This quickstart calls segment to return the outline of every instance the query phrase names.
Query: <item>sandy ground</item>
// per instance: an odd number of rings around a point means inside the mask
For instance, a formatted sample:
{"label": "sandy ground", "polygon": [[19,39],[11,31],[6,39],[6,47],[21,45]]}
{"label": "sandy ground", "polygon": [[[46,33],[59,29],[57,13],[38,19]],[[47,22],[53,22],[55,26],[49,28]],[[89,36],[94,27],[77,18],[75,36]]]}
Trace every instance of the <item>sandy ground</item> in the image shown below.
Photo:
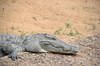
{"label": "sandy ground", "polygon": [[[61,34],[55,36],[59,37],[58,38],[66,42],[70,41],[74,41],[75,39],[82,38],[87,36],[99,34],[100,32],[100,0],[67,0],[38,0],[40,1],[32,0],[23,0],[25,1],[19,0],[0,0],[0,33],[7,33],[15,35],[19,35],[23,34],[27,35],[33,33],[31,34],[38,33],[49,33],[54,35],[55,32],[61,28],[63,29],[58,32]],[[71,33],[69,32],[71,31],[73,32],[73,36],[68,36],[67,34]],[[68,28],[67,28],[65,23],[70,23],[70,27]],[[78,35],[76,32],[77,30],[79,33]]]}
{"label": "sandy ground", "polygon": [[[83,37],[95,35],[100,34],[100,0],[23,0],[0,0],[0,33],[7,33],[15,35],[24,35],[40,33],[48,33],[57,36],[57,37],[65,42],[74,41],[77,39],[83,38]],[[90,61],[86,62],[82,65],[78,64],[78,66],[87,66],[87,64],[91,62],[88,62]],[[86,52],[84,55],[84,57],[83,56],[79,58],[81,58],[87,57],[88,53]],[[60,55],[60,57],[58,60],[62,57],[65,58],[71,57],[72,56],[68,56],[68,57]],[[76,61],[77,62],[84,63],[82,62],[88,60],[86,59],[81,62],[80,60]],[[28,59],[29,55],[31,54],[27,54],[27,53],[24,55],[28,55],[28,57],[25,59]],[[81,49],[85,48],[83,43],[82,47],[83,48]],[[77,45],[79,43],[74,43],[74,45]],[[99,63],[99,62],[95,64],[93,66],[97,66],[95,65]],[[89,64],[88,66],[92,66],[93,65]],[[53,54],[48,54],[47,52],[47,55],[51,55]],[[18,60],[15,64],[18,62],[21,62],[19,61]],[[87,51],[87,48],[86,50],[84,49],[84,51]],[[94,59],[91,63],[95,61]],[[2,62],[1,60],[2,64],[5,60]],[[23,61],[21,60],[23,63],[24,61],[24,59]],[[69,64],[69,66],[73,66],[71,65]],[[59,57],[59,56],[58,54],[57,57]],[[61,59],[64,61],[66,60]],[[96,44],[92,45],[95,46],[95,45]],[[98,44],[97,47],[99,47]],[[81,55],[81,53],[78,54]],[[29,61],[29,62],[33,63],[30,61]],[[73,36],[68,36],[71,35]],[[57,55],[52,55],[55,56]],[[50,62],[50,57],[49,60]],[[87,44],[86,42],[85,44]],[[21,54],[23,55],[23,53]],[[44,53],[43,55],[45,55]],[[21,56],[23,57],[25,56]],[[94,55],[93,57],[95,57]],[[10,60],[9,62],[11,62]],[[71,61],[70,63],[72,63]],[[75,65],[77,66],[77,64]],[[68,25],[70,26],[67,26]],[[90,51],[90,48],[89,49]],[[92,51],[91,52],[92,54]],[[90,55],[91,57],[91,54]],[[36,57],[35,58],[36,60]]]}

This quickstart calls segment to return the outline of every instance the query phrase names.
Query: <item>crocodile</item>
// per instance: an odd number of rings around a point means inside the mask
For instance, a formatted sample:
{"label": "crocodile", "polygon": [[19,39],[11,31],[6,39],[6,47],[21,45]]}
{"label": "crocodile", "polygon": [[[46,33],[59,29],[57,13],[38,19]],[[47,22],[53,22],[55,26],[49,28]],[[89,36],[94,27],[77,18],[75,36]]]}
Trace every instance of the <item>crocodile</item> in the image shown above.
{"label": "crocodile", "polygon": [[0,33],[0,58],[6,56],[8,56],[8,58],[11,58],[14,62],[18,57],[17,53],[20,52],[26,52],[24,51],[33,52],[49,52],[58,53],[73,54],[77,54],[75,53],[79,52],[79,48],[78,48],[75,46],[71,45],[68,43],[66,43],[57,38],[57,37],[50,34],[44,33],[46,34],[40,33],[32,35],[34,34],[30,34],[26,36],[21,36],[8,34],[4,34]]}

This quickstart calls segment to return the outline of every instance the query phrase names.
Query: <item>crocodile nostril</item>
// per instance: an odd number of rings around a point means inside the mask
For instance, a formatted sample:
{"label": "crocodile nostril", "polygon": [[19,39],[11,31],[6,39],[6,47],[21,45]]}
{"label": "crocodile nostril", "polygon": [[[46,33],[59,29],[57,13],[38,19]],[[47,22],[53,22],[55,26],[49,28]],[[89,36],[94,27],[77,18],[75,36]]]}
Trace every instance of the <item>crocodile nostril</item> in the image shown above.
{"label": "crocodile nostril", "polygon": [[80,52],[79,51],[78,47],[75,51],[74,49],[74,53]]}

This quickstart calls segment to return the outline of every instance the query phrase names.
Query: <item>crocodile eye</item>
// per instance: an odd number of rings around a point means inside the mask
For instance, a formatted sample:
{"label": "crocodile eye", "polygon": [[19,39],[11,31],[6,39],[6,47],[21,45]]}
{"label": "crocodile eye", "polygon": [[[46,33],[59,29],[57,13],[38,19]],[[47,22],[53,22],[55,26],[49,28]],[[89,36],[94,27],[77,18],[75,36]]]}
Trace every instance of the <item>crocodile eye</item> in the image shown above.
{"label": "crocodile eye", "polygon": [[51,38],[53,40],[57,40],[55,38]]}

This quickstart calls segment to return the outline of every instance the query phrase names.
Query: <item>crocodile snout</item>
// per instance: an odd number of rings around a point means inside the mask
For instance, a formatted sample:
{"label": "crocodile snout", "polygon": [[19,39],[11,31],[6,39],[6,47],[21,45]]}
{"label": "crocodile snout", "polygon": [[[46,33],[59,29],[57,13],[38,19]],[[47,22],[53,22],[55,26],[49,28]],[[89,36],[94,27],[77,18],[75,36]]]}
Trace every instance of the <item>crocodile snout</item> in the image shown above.
{"label": "crocodile snout", "polygon": [[79,48],[75,47],[77,46],[72,46],[72,50],[74,54],[75,53],[79,52]]}

